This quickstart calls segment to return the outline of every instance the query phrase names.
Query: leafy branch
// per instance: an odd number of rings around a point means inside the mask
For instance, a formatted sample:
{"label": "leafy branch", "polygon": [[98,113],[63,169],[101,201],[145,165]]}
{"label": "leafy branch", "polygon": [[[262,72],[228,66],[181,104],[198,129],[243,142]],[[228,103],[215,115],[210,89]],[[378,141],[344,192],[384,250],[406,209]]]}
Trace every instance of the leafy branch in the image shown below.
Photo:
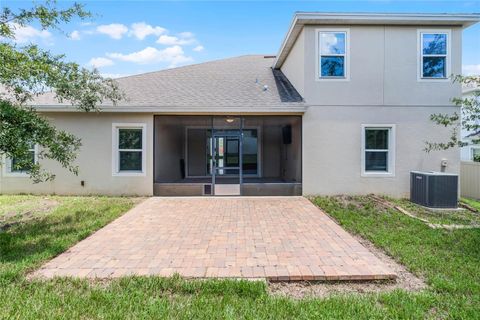
{"label": "leafy branch", "polygon": [[36,97],[44,94],[51,95],[60,103],[67,103],[83,111],[100,111],[98,106],[107,100],[114,104],[125,98],[114,79],[103,78],[96,69],[90,70],[82,67],[77,63],[66,61],[65,55],[56,55],[33,44],[20,47],[15,43],[15,29],[36,22],[43,29],[52,29],[61,30],[59,25],[72,21],[75,17],[83,20],[93,15],[84,9],[84,5],[75,3],[66,9],[58,9],[56,1],[50,0],[29,9],[21,9],[16,12],[7,7],[3,7],[0,13],[0,153],[14,160],[18,168],[26,168],[35,183],[52,179],[56,176],[42,169],[41,162],[32,164],[28,151],[32,143],[40,147],[39,159],[50,159],[56,161],[74,174],[78,174],[78,168],[73,164],[81,144],[81,140],[67,132],[58,129],[28,104]]}
{"label": "leafy branch", "polygon": [[[452,81],[460,83],[465,86],[479,89],[473,91],[469,96],[461,98],[457,97],[453,98],[452,101],[455,105],[461,107],[461,113],[455,112],[451,114],[431,114],[430,119],[437,124],[451,129],[451,132],[449,140],[444,142],[426,142],[425,151],[429,152],[432,151],[445,150],[456,147],[460,147],[480,144],[480,76],[468,76],[456,75]],[[473,136],[467,139],[460,137],[462,129],[473,134]]]}

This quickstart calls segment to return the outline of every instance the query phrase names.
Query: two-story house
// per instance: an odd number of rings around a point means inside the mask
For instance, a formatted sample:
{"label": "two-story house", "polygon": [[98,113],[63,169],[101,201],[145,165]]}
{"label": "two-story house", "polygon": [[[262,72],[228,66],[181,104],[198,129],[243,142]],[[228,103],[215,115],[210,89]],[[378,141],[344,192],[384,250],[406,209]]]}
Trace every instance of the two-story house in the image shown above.
{"label": "two-story house", "polygon": [[[55,163],[44,161],[45,167],[57,175],[54,181],[32,185],[26,172],[13,165],[14,159],[5,159],[0,181],[0,193],[14,193],[181,195],[264,195],[359,194],[376,193],[403,197],[409,193],[409,172],[413,170],[441,170],[442,161],[447,172],[459,172],[460,154],[458,149],[428,153],[424,152],[425,142],[448,140],[449,131],[429,121],[430,114],[458,111],[449,99],[461,95],[461,87],[450,80],[450,75],[461,73],[462,30],[479,21],[480,16],[467,14],[376,14],[296,13],[277,56],[254,55],[237,57],[117,79],[128,98],[116,106],[102,105],[100,114],[79,112],[74,106],[57,102],[53,93],[40,96],[33,105],[57,126],[81,137],[83,145],[78,157],[79,175],[75,177]],[[32,160],[40,149],[32,145]]]}

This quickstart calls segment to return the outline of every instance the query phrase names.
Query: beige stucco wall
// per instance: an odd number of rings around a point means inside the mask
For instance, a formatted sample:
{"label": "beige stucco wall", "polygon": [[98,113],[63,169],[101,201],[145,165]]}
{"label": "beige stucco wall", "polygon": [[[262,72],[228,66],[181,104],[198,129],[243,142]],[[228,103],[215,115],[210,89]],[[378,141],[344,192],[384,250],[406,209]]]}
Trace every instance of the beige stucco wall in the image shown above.
{"label": "beige stucco wall", "polygon": [[[418,81],[417,74],[419,69],[418,44],[418,38],[417,34],[419,29],[440,30],[451,30],[451,74],[461,74],[461,43],[462,29],[458,27],[433,27],[385,26],[360,26],[305,26],[303,31],[304,37],[304,64],[298,56],[299,49],[291,53],[292,57],[287,58],[299,65],[296,70],[293,66],[282,67],[283,71],[292,74],[291,70],[295,70],[294,79],[299,77],[298,73],[304,70],[304,77],[302,91],[302,95],[309,105],[335,105],[421,105],[444,106],[452,104],[450,98],[461,95],[461,86],[450,81]],[[316,32],[318,28],[325,29],[349,29],[350,46],[349,65],[350,79],[346,81],[326,80],[317,80],[317,67]],[[303,83],[299,79],[292,84]]]}
{"label": "beige stucco wall", "polygon": [[[427,154],[423,150],[425,141],[440,141],[448,139],[449,131],[432,123],[429,119],[430,113],[458,111],[456,107],[421,107],[407,106],[403,107],[381,106],[310,106],[303,117],[302,175],[304,194],[366,194],[371,193],[386,194],[399,197],[409,195],[409,171],[414,170],[440,170],[440,161],[444,158],[448,160],[447,172],[459,172],[459,150],[452,150]],[[54,181],[33,185],[28,178],[8,177],[0,176],[0,193],[80,194],[141,195],[151,195],[153,191],[153,115],[113,114],[58,113],[48,115],[58,127],[68,130],[82,139],[83,145],[77,161],[80,171],[79,176],[75,176],[52,162],[44,162],[45,167],[58,175]],[[112,123],[128,123],[143,123],[147,125],[146,175],[138,177],[120,177],[112,176]],[[362,124],[396,124],[396,156],[394,177],[361,177],[361,134]],[[81,180],[85,180],[85,188],[80,185]]]}
{"label": "beige stucco wall", "polygon": [[[143,114],[95,113],[76,113],[52,113],[46,114],[58,128],[68,131],[82,139],[82,146],[76,162],[79,168],[79,175],[75,176],[52,161],[43,161],[44,167],[57,176],[54,181],[34,184],[26,177],[5,177],[2,170],[0,178],[0,193],[68,194],[83,195],[94,194],[117,195],[153,195],[153,140],[152,136],[153,126],[153,115]],[[147,132],[146,137],[146,176],[112,176],[112,123],[145,123]],[[81,180],[85,181],[85,186],[81,187]]]}
{"label": "beige stucco wall", "polygon": [[[431,113],[460,111],[455,107],[431,107],[353,106],[344,107],[336,106],[311,106],[303,117],[303,191],[304,195],[320,194],[324,195],[345,194],[367,194],[372,193],[385,194],[397,197],[409,196],[409,172],[413,170],[428,170],[441,171],[441,159],[448,159],[447,172],[458,173],[460,164],[460,154],[457,148],[446,151],[427,153],[423,151],[426,141],[448,141],[450,131],[433,123],[428,119]],[[395,146],[395,177],[361,177],[361,136],[362,124],[395,124],[396,129]]]}
{"label": "beige stucco wall", "polygon": [[306,61],[305,58],[305,32],[302,30],[297,39],[285,61],[281,68],[281,70],[289,80],[292,85],[296,88],[300,95],[304,95],[305,70],[304,69]]}
{"label": "beige stucco wall", "polygon": [[[356,194],[383,193],[398,197],[409,195],[409,171],[414,170],[440,170],[440,160],[448,159],[447,171],[458,173],[460,164],[460,152],[456,149],[428,154],[423,151],[426,141],[447,141],[450,133],[447,129],[434,125],[428,118],[433,113],[459,111],[452,105],[451,98],[461,96],[461,86],[450,81],[427,81],[418,79],[419,70],[418,35],[419,30],[447,30],[451,32],[450,43],[450,73],[461,74],[461,45],[462,29],[458,27],[371,26],[347,25],[310,25],[305,27],[281,69],[302,94],[309,107],[303,118],[303,194]],[[362,124],[396,124],[396,168],[394,177],[361,177],[361,136]],[[318,57],[316,35],[317,29],[349,29],[349,79],[340,81],[317,80]],[[304,78],[299,80],[302,71]],[[304,53],[304,62],[300,57]]]}

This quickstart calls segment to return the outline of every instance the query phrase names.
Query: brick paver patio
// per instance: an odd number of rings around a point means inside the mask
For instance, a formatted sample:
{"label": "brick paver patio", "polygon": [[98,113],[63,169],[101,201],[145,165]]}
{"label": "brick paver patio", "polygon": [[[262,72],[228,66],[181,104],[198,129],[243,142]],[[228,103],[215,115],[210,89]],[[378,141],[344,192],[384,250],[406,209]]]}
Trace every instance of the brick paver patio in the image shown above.
{"label": "brick paver patio", "polygon": [[190,198],[162,198],[154,197],[146,200],[121,217],[44,265],[33,275],[42,277],[65,276],[88,277],[115,277],[133,274],[170,276],[175,273],[188,277],[266,278],[272,280],[366,280],[395,278],[395,274],[382,262],[314,205],[303,197],[284,197]]}

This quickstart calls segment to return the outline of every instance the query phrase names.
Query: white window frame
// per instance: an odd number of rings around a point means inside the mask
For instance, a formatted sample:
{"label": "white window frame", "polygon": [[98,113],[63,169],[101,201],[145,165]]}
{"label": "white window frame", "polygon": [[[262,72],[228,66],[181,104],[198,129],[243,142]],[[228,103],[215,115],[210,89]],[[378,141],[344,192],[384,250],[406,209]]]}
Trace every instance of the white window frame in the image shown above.
{"label": "white window frame", "polygon": [[475,150],[480,150],[480,146],[472,146],[470,149],[470,160],[473,161],[474,161],[474,156]]}
{"label": "white window frame", "polygon": [[[361,177],[395,177],[395,152],[396,148],[395,144],[396,136],[396,128],[395,124],[361,124]],[[367,129],[388,129],[389,132],[388,143],[389,148],[384,150],[388,152],[388,171],[365,171],[366,158],[365,157],[366,151],[370,151],[364,147],[366,147],[366,143],[365,139],[366,137],[365,133]]]}
{"label": "white window frame", "polygon": [[[25,171],[12,171],[12,159],[8,158],[9,157],[4,157],[3,166],[3,176],[8,177],[30,177],[29,173]],[[34,160],[35,164],[38,163],[38,159],[39,149],[37,144],[35,144],[33,148],[29,149],[29,151],[34,151]]]}
{"label": "white window frame", "polygon": [[[112,126],[112,176],[146,176],[146,133],[147,127],[146,123],[113,123]],[[142,149],[119,149],[119,129],[142,129]],[[120,157],[119,155],[120,151],[142,151],[142,171],[120,171]]]}
{"label": "white window frame", "polygon": [[[417,32],[417,80],[421,82],[450,82],[451,66],[451,29],[418,29]],[[446,48],[446,54],[437,55],[426,55],[433,57],[446,57],[446,63],[445,78],[439,78],[423,77],[423,56],[424,58],[423,49],[423,34],[445,34],[447,43]]]}
{"label": "white window frame", "polygon": [[[315,64],[316,68],[315,75],[315,81],[350,81],[350,28],[319,28],[315,30],[315,54],[316,60]],[[320,65],[321,52],[320,33],[345,33],[345,54],[337,54],[339,56],[345,56],[344,67],[344,77],[321,77],[321,63]],[[328,54],[335,56],[336,54]]]}

